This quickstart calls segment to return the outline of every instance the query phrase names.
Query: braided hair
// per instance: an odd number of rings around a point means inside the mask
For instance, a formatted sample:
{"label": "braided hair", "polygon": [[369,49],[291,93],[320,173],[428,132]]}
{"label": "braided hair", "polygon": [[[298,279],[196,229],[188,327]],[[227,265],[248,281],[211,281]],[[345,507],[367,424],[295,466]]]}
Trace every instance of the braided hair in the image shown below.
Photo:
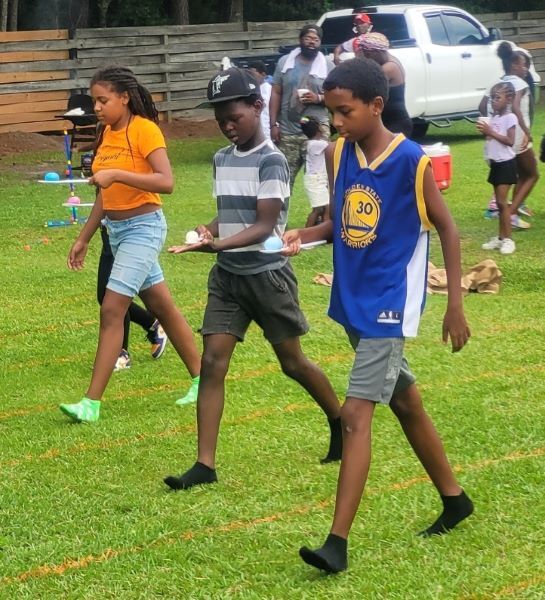
{"label": "braided hair", "polygon": [[512,83],[508,81],[500,81],[493,86],[490,91],[490,97],[495,93],[505,93],[506,97],[510,99],[510,103],[512,103],[515,97],[516,92],[514,87]]}
{"label": "braided hair", "polygon": [[[132,115],[137,115],[157,123],[159,114],[151,95],[147,88],[140,84],[132,70],[126,67],[116,66],[109,66],[95,72],[90,82],[90,87],[96,84],[100,84],[104,83],[109,85],[115,93],[120,94],[127,93],[129,98],[128,107]],[[102,143],[104,128],[102,128],[96,145],[95,152]],[[128,137],[128,132],[129,122],[126,133],[130,151],[132,157],[132,149]]]}
{"label": "braided hair", "polygon": [[150,93],[146,88],[139,83],[134,74],[129,68],[116,66],[110,66],[99,70],[94,74],[90,82],[90,86],[100,83],[108,83],[116,93],[121,94],[125,92],[129,95],[129,101],[128,105],[130,112],[134,115],[138,115],[156,122],[158,121],[158,113]]}

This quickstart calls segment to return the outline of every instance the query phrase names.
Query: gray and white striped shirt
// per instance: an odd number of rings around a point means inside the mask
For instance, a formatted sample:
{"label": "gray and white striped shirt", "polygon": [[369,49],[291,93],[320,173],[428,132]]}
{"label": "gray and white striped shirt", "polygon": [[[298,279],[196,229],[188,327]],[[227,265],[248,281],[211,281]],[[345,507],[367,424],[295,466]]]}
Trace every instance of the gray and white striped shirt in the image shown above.
{"label": "gray and white striped shirt", "polygon": [[[265,141],[249,151],[243,152],[232,145],[217,152],[214,158],[214,183],[213,194],[217,202],[219,238],[224,239],[232,236],[248,228],[256,222],[257,200],[280,199],[283,203],[272,235],[282,238],[286,226],[289,204],[289,169],[285,156],[269,142]],[[287,262],[287,258],[278,254],[266,254],[259,251],[265,248],[260,244],[219,252],[217,259],[218,265],[231,273],[249,275],[280,268]]]}

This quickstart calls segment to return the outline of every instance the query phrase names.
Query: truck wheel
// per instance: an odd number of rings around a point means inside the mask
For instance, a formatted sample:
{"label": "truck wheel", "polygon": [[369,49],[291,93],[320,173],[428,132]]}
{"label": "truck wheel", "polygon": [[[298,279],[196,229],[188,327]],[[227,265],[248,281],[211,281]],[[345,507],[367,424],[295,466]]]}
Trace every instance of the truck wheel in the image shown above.
{"label": "truck wheel", "polygon": [[429,123],[423,122],[413,122],[413,130],[411,135],[411,139],[416,140],[421,140],[425,136],[427,132],[429,127]]}

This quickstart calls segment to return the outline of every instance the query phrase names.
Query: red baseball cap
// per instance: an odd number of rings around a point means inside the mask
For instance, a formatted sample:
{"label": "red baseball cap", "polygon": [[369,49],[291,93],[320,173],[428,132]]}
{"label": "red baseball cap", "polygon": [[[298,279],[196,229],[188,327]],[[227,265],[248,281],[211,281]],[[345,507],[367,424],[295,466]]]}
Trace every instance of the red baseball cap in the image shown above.
{"label": "red baseball cap", "polygon": [[371,20],[369,16],[365,13],[358,13],[353,16],[354,23],[366,23],[371,24]]}

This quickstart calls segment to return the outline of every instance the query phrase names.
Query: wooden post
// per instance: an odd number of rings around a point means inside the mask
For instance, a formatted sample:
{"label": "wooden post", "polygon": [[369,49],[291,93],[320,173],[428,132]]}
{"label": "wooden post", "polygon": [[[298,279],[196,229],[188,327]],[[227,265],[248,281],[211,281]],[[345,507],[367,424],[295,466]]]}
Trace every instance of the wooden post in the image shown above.
{"label": "wooden post", "polygon": [[[166,69],[163,75],[163,77],[165,84],[165,99],[167,102],[169,107],[166,112],[167,114],[167,122],[170,123],[172,122],[172,112],[170,108],[171,97],[170,74],[169,69]],[[162,41],[164,49],[163,58],[163,62],[166,66],[170,64],[170,54],[167,48],[169,37],[167,33],[162,36]]]}
{"label": "wooden post", "polygon": [[8,16],[8,12],[9,4],[8,0],[0,0],[0,31],[7,31]]}

